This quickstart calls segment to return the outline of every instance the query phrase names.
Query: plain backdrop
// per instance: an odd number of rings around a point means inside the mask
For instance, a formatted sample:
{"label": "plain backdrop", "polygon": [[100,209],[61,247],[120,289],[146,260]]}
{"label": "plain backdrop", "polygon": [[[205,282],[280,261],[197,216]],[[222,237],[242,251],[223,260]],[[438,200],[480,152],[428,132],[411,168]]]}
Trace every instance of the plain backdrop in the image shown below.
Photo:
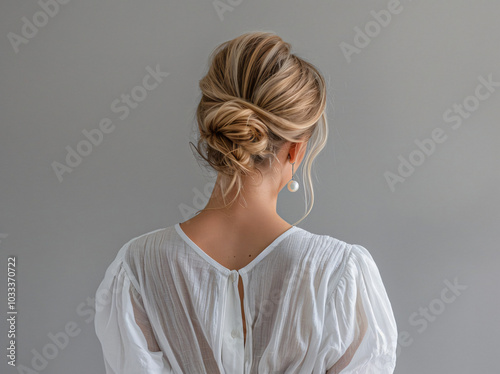
{"label": "plain backdrop", "polygon": [[[195,109],[200,96],[198,82],[207,70],[209,53],[219,44],[251,30],[273,31],[293,46],[293,52],[318,66],[328,82],[328,117],[330,133],[327,146],[316,161],[314,209],[299,227],[367,247],[377,263],[393,307],[400,335],[396,373],[498,373],[499,297],[499,186],[500,29],[498,0],[363,1],[207,0],[163,1],[72,0],[64,3],[4,0],[0,6],[0,91],[1,95],[0,170],[1,346],[0,373],[104,373],[104,362],[93,324],[93,295],[119,248],[133,237],[186,220],[205,203],[214,179],[212,174],[199,166],[188,143],[195,139]],[[17,369],[7,365],[7,256],[16,255],[17,319],[16,329]],[[291,224],[303,216],[305,205],[303,185],[297,193],[282,190],[277,211]],[[156,69],[156,79],[146,78]],[[21,371],[19,364],[34,371]],[[95,145],[87,139],[93,133]]]}

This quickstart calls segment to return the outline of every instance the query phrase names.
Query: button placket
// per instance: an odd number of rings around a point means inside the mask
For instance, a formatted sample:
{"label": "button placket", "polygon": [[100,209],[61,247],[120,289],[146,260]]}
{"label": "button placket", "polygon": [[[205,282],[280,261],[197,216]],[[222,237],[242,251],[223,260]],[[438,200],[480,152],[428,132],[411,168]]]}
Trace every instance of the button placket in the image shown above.
{"label": "button placket", "polygon": [[227,277],[227,290],[226,307],[224,329],[224,341],[222,349],[222,357],[226,371],[236,374],[244,374],[245,361],[244,344],[239,330],[241,326],[241,320],[239,317],[241,314],[241,307],[239,302],[238,281],[239,276],[237,270],[232,270]]}
{"label": "button placket", "polygon": [[231,337],[234,339],[240,339],[243,343],[243,326],[241,325],[242,321],[241,314],[241,303],[238,286],[239,278],[239,274],[237,270],[232,270],[230,276],[233,283],[234,299],[239,301],[237,305],[238,312],[237,313],[238,316],[234,323],[233,327],[231,331]]}
{"label": "button placket", "polygon": [[[230,275],[230,279],[233,283],[232,288],[235,298],[234,296],[235,301],[240,299],[239,298],[239,293],[238,286],[239,276],[238,271],[234,270],[232,270]],[[238,326],[236,321],[234,321],[234,325],[232,327],[231,333],[231,337],[234,339],[242,339],[240,328],[242,326]],[[238,302],[238,306],[240,305]]]}

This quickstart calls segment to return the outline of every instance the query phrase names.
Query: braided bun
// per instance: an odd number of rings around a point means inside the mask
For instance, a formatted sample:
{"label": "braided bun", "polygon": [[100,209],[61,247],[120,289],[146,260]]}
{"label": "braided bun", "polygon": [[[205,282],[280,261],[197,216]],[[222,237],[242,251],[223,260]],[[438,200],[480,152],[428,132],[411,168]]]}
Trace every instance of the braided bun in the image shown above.
{"label": "braided bun", "polygon": [[218,171],[232,176],[236,171],[246,174],[251,172],[255,167],[254,161],[257,156],[263,157],[266,154],[272,154],[267,150],[269,143],[268,128],[253,110],[253,105],[237,98],[213,107],[205,113],[204,123],[202,127],[201,137],[205,139],[208,145],[214,152],[212,152],[212,166]]}

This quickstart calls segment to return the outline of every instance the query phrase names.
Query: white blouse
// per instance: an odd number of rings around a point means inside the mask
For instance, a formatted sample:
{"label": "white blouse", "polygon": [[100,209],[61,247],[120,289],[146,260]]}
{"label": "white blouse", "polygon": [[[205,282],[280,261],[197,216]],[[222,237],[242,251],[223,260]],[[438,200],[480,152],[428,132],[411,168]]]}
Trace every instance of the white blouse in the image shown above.
{"label": "white blouse", "polygon": [[[107,374],[160,374],[183,373],[189,374],[214,373],[240,374],[244,373],[359,374],[393,373],[396,361],[397,328],[390,302],[377,267],[371,255],[363,246],[344,242],[327,235],[313,234],[295,225],[278,237],[246,266],[239,270],[231,270],[218,263],[194,243],[177,224],[147,233],[132,239],[121,248],[108,268],[96,292],[95,330],[101,344]],[[242,277],[246,336],[244,341],[240,299],[238,289],[238,278]]]}

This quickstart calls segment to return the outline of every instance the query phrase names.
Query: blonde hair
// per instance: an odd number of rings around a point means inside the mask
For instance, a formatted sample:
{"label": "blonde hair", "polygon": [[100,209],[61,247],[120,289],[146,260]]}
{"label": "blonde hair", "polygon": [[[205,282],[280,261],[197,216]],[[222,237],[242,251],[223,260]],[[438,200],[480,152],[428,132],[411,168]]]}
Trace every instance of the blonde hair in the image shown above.
{"label": "blonde hair", "polygon": [[303,186],[310,191],[311,203],[308,210],[306,197],[306,213],[297,223],[304,219],[310,212],[314,203],[314,192],[311,179],[311,173],[313,161],[327,143],[328,128],[325,110],[327,93],[324,79],[315,66],[291,53],[291,45],[272,32],[257,31],[244,34],[234,39],[220,44],[210,55],[210,64],[207,74],[198,82],[202,95],[196,112],[199,134],[197,152],[221,177],[221,189],[224,202],[227,195],[234,187],[236,192],[231,205],[243,190],[242,177],[258,172],[262,175],[259,167],[267,163],[272,166],[278,152],[284,143],[308,141],[307,146],[309,150],[304,158]]}

